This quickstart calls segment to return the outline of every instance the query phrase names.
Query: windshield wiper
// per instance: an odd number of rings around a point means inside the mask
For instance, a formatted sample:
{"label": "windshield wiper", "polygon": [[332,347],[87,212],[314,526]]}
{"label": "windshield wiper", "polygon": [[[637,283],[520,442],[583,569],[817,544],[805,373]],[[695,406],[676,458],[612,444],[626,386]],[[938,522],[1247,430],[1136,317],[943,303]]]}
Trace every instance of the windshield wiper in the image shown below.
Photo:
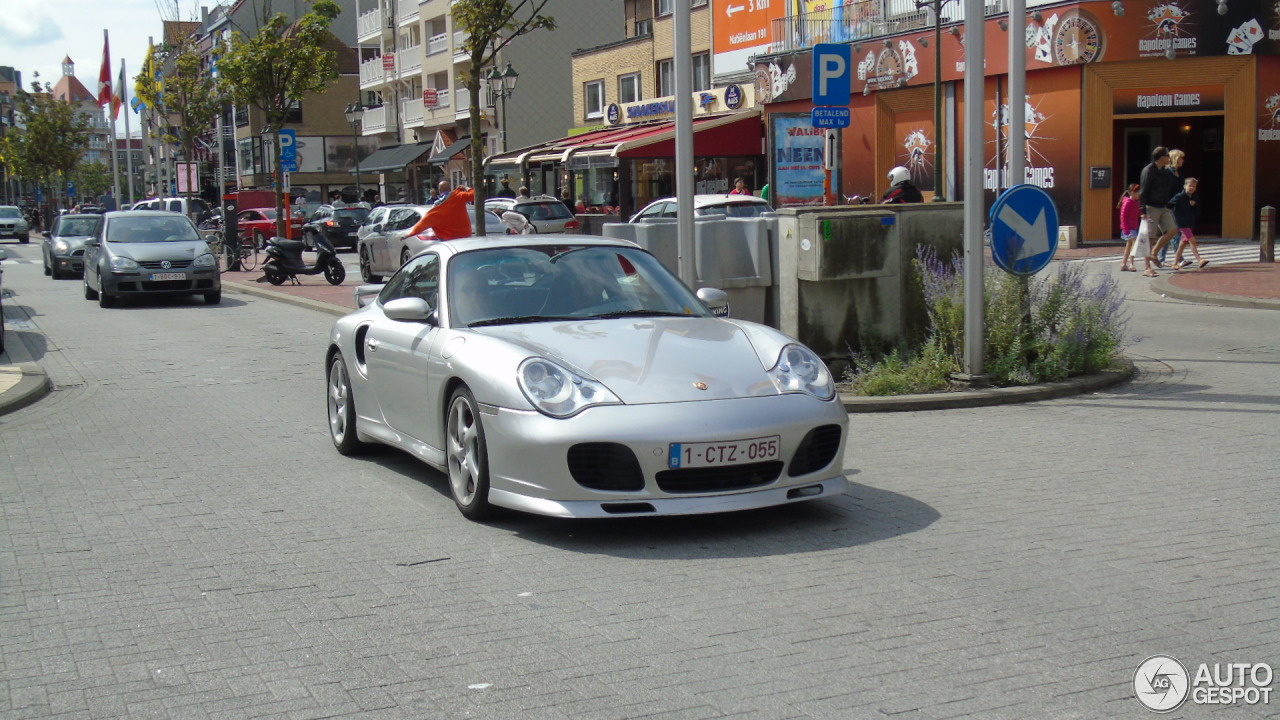
{"label": "windshield wiper", "polygon": [[513,324],[550,321],[561,321],[570,320],[574,321],[583,320],[588,318],[569,316],[535,315],[525,315],[523,316],[516,316],[492,318],[479,320],[469,323],[467,327],[477,327],[508,324]]}
{"label": "windshield wiper", "polygon": [[609,312],[591,316],[593,318],[600,319],[630,317],[694,317],[683,312],[679,312],[645,309],[632,310]]}

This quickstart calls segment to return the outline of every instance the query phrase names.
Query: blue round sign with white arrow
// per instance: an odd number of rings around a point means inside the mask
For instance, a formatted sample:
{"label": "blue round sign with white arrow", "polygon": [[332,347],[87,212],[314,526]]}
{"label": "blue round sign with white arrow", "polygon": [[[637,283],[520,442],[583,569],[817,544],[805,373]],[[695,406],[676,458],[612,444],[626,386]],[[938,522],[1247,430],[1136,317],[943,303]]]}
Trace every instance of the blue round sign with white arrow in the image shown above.
{"label": "blue round sign with white arrow", "polygon": [[991,234],[991,251],[994,262],[1002,269],[1014,275],[1025,276],[1036,274],[1048,265],[1055,255],[1058,243],[1058,213],[1051,197],[1042,189],[1033,185],[1023,184],[1007,189],[995,202],[990,212]]}

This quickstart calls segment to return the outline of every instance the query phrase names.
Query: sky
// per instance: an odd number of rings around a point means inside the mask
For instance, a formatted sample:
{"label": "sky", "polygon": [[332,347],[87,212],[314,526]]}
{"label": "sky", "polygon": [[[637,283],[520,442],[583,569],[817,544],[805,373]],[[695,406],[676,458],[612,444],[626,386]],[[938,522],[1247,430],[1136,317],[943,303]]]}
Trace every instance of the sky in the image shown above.
{"label": "sky", "polygon": [[[108,31],[113,82],[118,78],[121,58],[125,60],[127,81],[131,98],[133,79],[145,57],[149,36],[157,43],[162,39],[162,20],[198,20],[200,3],[189,0],[27,0],[0,0],[0,65],[13,67],[20,72],[24,88],[29,90],[32,80],[54,83],[62,76],[62,60],[68,56],[75,62],[75,74],[90,92],[96,92],[103,51],[103,30]],[[204,4],[210,7],[218,4],[216,0],[206,0]]]}

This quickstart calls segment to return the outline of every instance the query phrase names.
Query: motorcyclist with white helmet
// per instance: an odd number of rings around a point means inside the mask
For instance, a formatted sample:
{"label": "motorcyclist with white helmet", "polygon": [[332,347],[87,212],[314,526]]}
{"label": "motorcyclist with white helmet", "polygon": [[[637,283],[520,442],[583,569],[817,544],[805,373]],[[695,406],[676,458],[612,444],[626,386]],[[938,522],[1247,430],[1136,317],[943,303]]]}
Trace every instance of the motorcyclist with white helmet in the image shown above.
{"label": "motorcyclist with white helmet", "polygon": [[892,169],[888,174],[890,185],[889,189],[881,199],[881,204],[923,203],[923,197],[919,189],[915,187],[911,180],[910,172],[907,168],[899,166]]}

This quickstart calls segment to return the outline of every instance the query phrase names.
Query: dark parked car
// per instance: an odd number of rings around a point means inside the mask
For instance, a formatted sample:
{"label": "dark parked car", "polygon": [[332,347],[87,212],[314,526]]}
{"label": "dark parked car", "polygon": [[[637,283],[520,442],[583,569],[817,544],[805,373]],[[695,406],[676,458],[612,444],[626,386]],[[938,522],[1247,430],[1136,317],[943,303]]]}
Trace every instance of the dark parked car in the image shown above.
{"label": "dark parked car", "polygon": [[331,205],[322,205],[311,214],[303,228],[303,239],[308,249],[314,249],[316,236],[322,235],[337,249],[347,248],[355,250],[357,243],[357,231],[360,225],[371,212],[369,208],[356,206],[335,208]]}
{"label": "dark parked car", "polygon": [[84,274],[84,295],[86,299],[97,299],[102,307],[111,307],[119,297],[150,295],[202,295],[208,304],[221,302],[221,282],[215,258],[190,219],[183,215],[164,211],[125,211],[106,213],[101,231],[86,243]]}
{"label": "dark parked car", "polygon": [[103,221],[103,216],[99,214],[75,214],[58,216],[55,220],[53,226],[41,244],[44,273],[56,280],[68,275],[80,274],[83,270],[83,264],[86,242],[97,236]]}

